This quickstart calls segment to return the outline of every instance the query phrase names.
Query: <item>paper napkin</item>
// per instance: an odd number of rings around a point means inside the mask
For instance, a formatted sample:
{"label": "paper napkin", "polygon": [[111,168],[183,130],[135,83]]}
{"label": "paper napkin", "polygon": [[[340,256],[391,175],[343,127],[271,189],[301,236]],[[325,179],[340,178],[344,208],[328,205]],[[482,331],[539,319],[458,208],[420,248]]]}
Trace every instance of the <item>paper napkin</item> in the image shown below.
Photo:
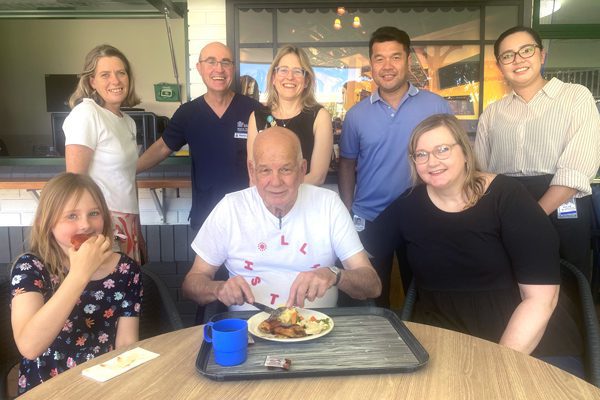
{"label": "paper napkin", "polygon": [[100,382],[104,382],[159,356],[159,354],[137,347],[121,354],[105,362],[83,370],[81,374]]}

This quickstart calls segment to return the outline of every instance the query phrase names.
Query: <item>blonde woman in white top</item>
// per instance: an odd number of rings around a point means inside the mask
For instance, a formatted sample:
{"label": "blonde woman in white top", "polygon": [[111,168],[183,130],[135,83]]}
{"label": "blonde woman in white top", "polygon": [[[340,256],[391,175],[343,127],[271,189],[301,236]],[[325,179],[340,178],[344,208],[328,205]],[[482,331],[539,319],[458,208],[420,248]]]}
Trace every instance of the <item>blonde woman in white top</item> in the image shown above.
{"label": "blonde woman in white top", "polygon": [[146,247],[141,231],[135,174],[138,155],[136,136],[136,125],[132,118],[120,110],[122,106],[131,107],[137,105],[140,101],[135,92],[134,81],[129,61],[118,49],[106,44],[93,48],[85,58],[84,69],[80,76],[79,84],[68,102],[72,109],[63,126],[65,134],[65,158],[67,172],[86,174],[90,175],[102,190],[111,212],[115,233],[119,239],[120,250],[142,265],[146,260]]}

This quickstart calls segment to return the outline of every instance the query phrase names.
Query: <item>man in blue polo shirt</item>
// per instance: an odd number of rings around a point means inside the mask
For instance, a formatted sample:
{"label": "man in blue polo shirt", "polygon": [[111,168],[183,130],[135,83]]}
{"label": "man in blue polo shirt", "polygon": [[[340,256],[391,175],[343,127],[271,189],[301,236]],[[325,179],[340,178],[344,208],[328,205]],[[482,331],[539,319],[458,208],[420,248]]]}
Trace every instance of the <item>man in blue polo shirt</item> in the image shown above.
{"label": "man in blue polo shirt", "polygon": [[[366,250],[370,252],[371,243],[377,239],[373,234],[373,221],[387,206],[411,185],[410,168],[407,150],[411,133],[415,126],[430,115],[441,113],[452,113],[450,107],[443,98],[428,91],[416,88],[408,81],[410,46],[410,38],[405,32],[394,27],[381,27],[372,34],[369,44],[369,54],[373,80],[379,89],[349,110],[344,121],[340,145],[340,160],[338,176],[339,193],[344,203],[353,215],[356,228]],[[384,259],[372,253],[374,266],[383,284],[382,294],[377,300],[378,306],[389,307],[389,293],[392,259]],[[410,278],[401,268],[403,284],[407,288]]]}
{"label": "man in blue polo shirt", "polygon": [[225,194],[248,187],[249,182],[246,166],[246,142],[249,115],[260,107],[260,103],[249,97],[234,93],[230,88],[234,74],[234,64],[231,50],[222,43],[214,42],[205,46],[200,53],[197,69],[207,89],[206,94],[180,106],[173,116],[163,134],[137,161],[137,173],[153,167],[175,151],[188,144],[192,161],[192,205],[190,213],[190,225],[193,231],[197,232],[210,212]]}

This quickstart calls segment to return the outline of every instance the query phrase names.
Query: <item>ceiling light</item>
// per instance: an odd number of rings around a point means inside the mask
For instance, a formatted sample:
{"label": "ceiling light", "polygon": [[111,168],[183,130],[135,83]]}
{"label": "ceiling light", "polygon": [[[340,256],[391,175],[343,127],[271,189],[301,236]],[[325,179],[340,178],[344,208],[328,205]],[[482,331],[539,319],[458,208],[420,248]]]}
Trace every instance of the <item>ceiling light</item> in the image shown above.
{"label": "ceiling light", "polygon": [[362,26],[360,20],[361,19],[357,16],[355,16],[353,22],[352,26],[355,28],[358,28]]}
{"label": "ceiling light", "polygon": [[346,12],[345,7],[339,6],[341,7],[337,7],[337,15],[343,16]]}
{"label": "ceiling light", "polygon": [[341,21],[339,18],[336,18],[334,22],[333,27],[336,30],[340,30],[342,28]]}

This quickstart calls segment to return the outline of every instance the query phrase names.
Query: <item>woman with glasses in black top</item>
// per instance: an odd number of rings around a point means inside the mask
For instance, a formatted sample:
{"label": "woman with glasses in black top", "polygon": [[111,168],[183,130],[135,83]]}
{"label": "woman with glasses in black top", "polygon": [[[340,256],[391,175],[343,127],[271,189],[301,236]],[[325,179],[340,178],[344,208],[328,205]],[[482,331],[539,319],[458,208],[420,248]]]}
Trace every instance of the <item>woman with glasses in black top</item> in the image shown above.
{"label": "woman with glasses in black top", "polygon": [[560,276],[557,235],[543,211],[520,183],[509,177],[480,172],[468,138],[456,117],[445,113],[428,117],[415,128],[409,146],[414,185],[380,214],[376,226],[382,229],[374,246],[378,251],[373,254],[390,254],[398,248],[404,256],[400,263],[401,268],[411,268],[419,297],[415,307],[415,321],[461,332],[495,342],[521,352],[543,358],[581,376],[583,372],[581,362],[581,341],[576,324],[559,300]]}
{"label": "woman with glasses in black top", "polygon": [[327,175],[333,150],[333,130],[331,116],[315,99],[316,77],[306,53],[301,49],[292,45],[287,45],[280,49],[271,65],[267,75],[267,100],[264,108],[255,112],[250,116],[248,131],[247,150],[248,158],[252,157],[253,142],[257,134],[266,128],[277,125],[291,129],[300,139],[303,157],[307,160],[307,173],[303,182],[318,185],[323,184]]}

